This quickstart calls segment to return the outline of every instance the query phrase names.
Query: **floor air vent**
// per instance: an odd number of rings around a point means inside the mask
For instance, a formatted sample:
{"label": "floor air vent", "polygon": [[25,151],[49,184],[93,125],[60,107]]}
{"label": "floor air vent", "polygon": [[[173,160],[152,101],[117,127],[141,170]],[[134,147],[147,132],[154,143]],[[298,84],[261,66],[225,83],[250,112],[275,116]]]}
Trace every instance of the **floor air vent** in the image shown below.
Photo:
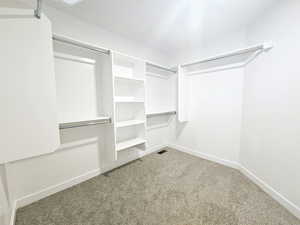
{"label": "floor air vent", "polygon": [[167,150],[162,150],[157,153],[159,154],[163,154],[167,152]]}

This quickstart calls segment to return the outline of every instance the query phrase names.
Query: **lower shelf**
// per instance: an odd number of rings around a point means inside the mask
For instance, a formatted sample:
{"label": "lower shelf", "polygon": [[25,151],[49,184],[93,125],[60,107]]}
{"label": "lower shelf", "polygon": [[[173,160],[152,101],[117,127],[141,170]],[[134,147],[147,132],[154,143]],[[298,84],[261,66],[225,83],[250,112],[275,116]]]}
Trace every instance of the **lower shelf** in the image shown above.
{"label": "lower shelf", "polygon": [[121,151],[127,149],[138,145],[145,144],[146,142],[146,140],[141,138],[136,138],[134,139],[133,139],[122,142],[117,143],[116,148],[117,151]]}

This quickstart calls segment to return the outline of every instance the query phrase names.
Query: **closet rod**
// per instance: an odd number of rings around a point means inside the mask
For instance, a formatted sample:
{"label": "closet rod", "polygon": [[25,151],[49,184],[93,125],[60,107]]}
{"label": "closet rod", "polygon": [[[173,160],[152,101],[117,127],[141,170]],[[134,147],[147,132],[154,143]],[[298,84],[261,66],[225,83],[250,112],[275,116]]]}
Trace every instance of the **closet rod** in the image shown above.
{"label": "closet rod", "polygon": [[155,117],[156,116],[171,115],[175,115],[178,113],[175,111],[167,111],[169,112],[164,112],[152,113],[148,113],[146,114],[147,118]]}
{"label": "closet rod", "polygon": [[76,40],[75,40],[65,37],[54,34],[53,35],[52,39],[55,41],[56,41],[67,44],[82,48],[83,48],[97,52],[108,55],[111,52],[107,49],[101,48],[88,44],[80,42]]}
{"label": "closet rod", "polygon": [[162,66],[158,65],[148,62],[147,63],[148,65],[159,69],[174,73],[177,73],[177,71],[167,68],[166,68]]}
{"label": "closet rod", "polygon": [[111,119],[109,118],[102,118],[100,119],[99,119],[83,121],[74,122],[62,123],[59,124],[59,129],[66,129],[79,127],[90,126],[101,124],[109,124],[111,123]]}
{"label": "closet rod", "polygon": [[226,58],[229,57],[236,56],[252,52],[261,51],[267,51],[269,50],[274,46],[270,43],[263,43],[265,44],[261,44],[251,47],[234,51],[220,55],[209,58],[191,63],[181,65],[182,68],[191,66],[199,64],[213,61]]}
{"label": "closet rod", "polygon": [[[87,49],[104,54],[110,55],[110,50],[102,48],[97,47],[89,44],[83,43],[79,41],[66,37],[54,34],[53,35],[52,40],[71,45],[78,47]],[[175,73],[178,71],[174,70],[158,65],[151,62],[145,62],[149,65],[156,68],[170,72]]]}
{"label": "closet rod", "polygon": [[42,0],[37,0],[37,7],[34,11],[34,16],[39,19],[41,18],[42,6]]}

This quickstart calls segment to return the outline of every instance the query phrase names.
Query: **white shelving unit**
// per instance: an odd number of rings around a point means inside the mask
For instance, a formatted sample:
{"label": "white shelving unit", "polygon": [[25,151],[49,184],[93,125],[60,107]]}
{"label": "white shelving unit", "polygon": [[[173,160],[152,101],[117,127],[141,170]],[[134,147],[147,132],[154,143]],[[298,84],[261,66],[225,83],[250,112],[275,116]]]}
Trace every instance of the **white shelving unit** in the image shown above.
{"label": "white shelving unit", "polygon": [[115,147],[116,155],[116,159],[118,159],[118,152],[128,150],[145,150],[146,146],[146,129],[145,98],[145,62],[135,58],[116,53],[112,53],[113,68],[114,92],[115,124],[114,124],[116,139]]}

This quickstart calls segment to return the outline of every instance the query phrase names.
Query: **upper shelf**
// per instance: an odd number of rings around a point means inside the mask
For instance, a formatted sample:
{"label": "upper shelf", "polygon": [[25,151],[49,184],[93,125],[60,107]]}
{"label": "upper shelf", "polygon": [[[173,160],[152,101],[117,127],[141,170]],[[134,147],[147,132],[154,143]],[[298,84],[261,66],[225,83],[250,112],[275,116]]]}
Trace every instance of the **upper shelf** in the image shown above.
{"label": "upper shelf", "polygon": [[137,98],[129,96],[127,97],[116,96],[115,99],[115,103],[144,103],[144,99],[142,98]]}
{"label": "upper shelf", "polygon": [[205,73],[213,72],[221,70],[236,68],[243,67],[247,65],[263,52],[266,52],[274,46],[270,43],[265,43],[263,44],[257,45],[242,49],[240,49],[222,54],[204,59],[195,62],[182,65],[181,68],[183,68],[186,75],[195,75]]}
{"label": "upper shelf", "polygon": [[145,81],[145,80],[141,78],[137,78],[129,76],[121,75],[117,75],[116,74],[115,79],[123,80],[134,81],[144,83]]}
{"label": "upper shelf", "polygon": [[157,77],[155,78],[169,79],[172,75],[176,74],[176,71],[171,69],[169,69],[159,66],[153,64],[147,63],[146,66],[146,75],[148,76]]}

